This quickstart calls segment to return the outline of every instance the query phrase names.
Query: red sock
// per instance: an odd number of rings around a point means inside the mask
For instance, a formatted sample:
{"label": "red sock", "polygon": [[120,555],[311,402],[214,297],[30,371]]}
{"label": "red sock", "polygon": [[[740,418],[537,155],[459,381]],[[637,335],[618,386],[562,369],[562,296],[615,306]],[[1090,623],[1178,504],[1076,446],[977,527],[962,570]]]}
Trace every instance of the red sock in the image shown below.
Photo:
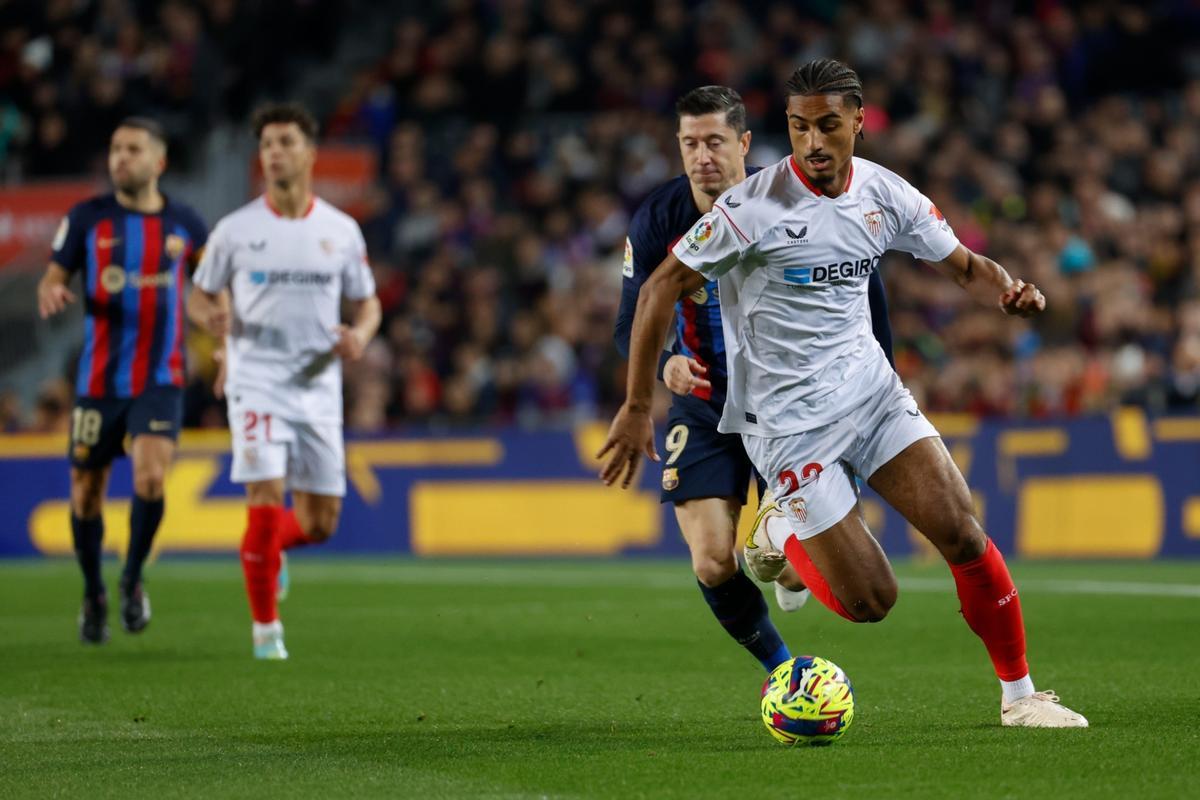
{"label": "red sock", "polygon": [[799,539],[794,535],[789,537],[785,543],[785,553],[791,565],[797,572],[807,587],[818,600],[828,608],[843,617],[853,622],[861,622],[849,612],[835,595],[827,582],[812,562],[805,551]]}
{"label": "red sock", "polygon": [[315,541],[305,535],[296,518],[293,509],[285,509],[281,515],[280,550],[288,550],[298,546],[311,544]]}
{"label": "red sock", "polygon": [[241,547],[241,559],[253,621],[261,623],[269,623],[278,619],[276,597],[278,575],[280,567],[280,550],[279,546],[281,523],[284,510],[281,506],[249,506],[248,511],[248,525]]}
{"label": "red sock", "polygon": [[963,615],[970,628],[984,643],[999,678],[1008,681],[1018,680],[1029,674],[1026,656],[1025,635],[1019,597],[1003,557],[990,538],[985,553],[973,561],[959,565],[950,564],[955,581]]}

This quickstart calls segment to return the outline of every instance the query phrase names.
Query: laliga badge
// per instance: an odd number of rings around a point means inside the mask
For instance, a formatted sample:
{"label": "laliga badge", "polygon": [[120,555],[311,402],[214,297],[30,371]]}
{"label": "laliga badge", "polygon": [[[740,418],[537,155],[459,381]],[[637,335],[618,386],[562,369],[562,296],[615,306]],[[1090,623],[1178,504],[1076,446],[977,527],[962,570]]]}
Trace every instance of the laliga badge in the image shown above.
{"label": "laliga badge", "polygon": [[678,468],[665,468],[662,474],[662,488],[666,491],[671,491],[675,489],[679,486]]}
{"label": "laliga badge", "polygon": [[694,253],[698,253],[711,238],[713,234],[713,223],[708,219],[702,218],[697,224],[684,238],[684,242],[688,249]]}

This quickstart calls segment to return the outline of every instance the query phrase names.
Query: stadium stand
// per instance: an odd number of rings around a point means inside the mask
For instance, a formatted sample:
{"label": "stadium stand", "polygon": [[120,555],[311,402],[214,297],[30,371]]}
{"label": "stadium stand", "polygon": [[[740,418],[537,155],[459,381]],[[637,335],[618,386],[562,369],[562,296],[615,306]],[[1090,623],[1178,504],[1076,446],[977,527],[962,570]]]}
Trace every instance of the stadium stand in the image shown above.
{"label": "stadium stand", "polygon": [[[499,423],[554,427],[597,417],[621,398],[624,366],[611,344],[626,221],[649,189],[680,171],[671,109],[675,96],[699,84],[726,83],[743,92],[754,136],[751,163],[770,163],[787,153],[781,85],[794,65],[823,54],[844,57],[862,73],[867,90],[867,128],[859,151],[922,185],[967,244],[1016,269],[1044,289],[1052,311],[1034,322],[1014,322],[973,306],[959,288],[905,257],[885,263],[900,373],[925,409],[1020,417],[1077,416],[1132,402],[1157,412],[1196,409],[1200,390],[1200,56],[1183,44],[1197,36],[1200,14],[1185,3],[927,3],[920,14],[901,2],[811,3],[807,15],[789,3],[659,2],[632,9],[621,3],[553,0],[543,3],[373,3],[367,17],[348,24],[342,3],[209,1],[202,3],[10,3],[0,6],[0,148],[7,182],[96,171],[111,123],[129,110],[162,116],[185,171],[202,172],[229,153],[202,148],[205,129],[242,118],[258,97],[292,95],[307,101],[323,118],[326,142],[358,142],[373,152],[379,171],[360,202],[384,308],[385,322],[365,361],[347,373],[347,425],[356,430]],[[222,425],[221,409],[197,382],[188,405],[191,424]],[[10,395],[0,402],[0,423],[12,428],[34,425],[33,406]],[[324,79],[290,82],[289,63],[339,63]],[[270,59],[246,38],[266,30],[285,59]],[[204,373],[211,344],[194,337],[193,370]],[[288,9],[283,29],[258,24],[271,10]]]}

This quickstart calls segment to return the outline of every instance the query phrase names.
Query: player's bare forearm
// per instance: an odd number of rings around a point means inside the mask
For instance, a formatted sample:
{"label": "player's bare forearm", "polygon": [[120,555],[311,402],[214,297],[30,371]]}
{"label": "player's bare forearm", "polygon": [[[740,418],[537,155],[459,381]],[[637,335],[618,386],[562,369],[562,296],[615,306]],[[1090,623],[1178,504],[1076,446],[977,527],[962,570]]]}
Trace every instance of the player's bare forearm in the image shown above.
{"label": "player's bare forearm", "polygon": [[705,283],[703,276],[684,265],[671,253],[640,288],[631,334],[627,395],[626,400],[610,427],[609,434],[596,458],[608,457],[601,470],[600,477],[608,486],[617,483],[627,489],[634,480],[642,454],[655,461],[659,460],[654,443],[653,426],[649,413],[659,354],[662,350],[667,328],[673,317],[675,300],[693,292]]}
{"label": "player's bare forearm", "polygon": [[676,301],[704,285],[704,276],[681,263],[673,254],[669,254],[640,289],[631,335],[626,405],[635,410],[644,411],[650,408],[659,356],[664,344],[668,327],[673,318]]}
{"label": "player's bare forearm", "polygon": [[352,301],[351,306],[351,325],[361,338],[364,343],[368,342],[376,335],[381,323],[381,305],[376,295],[362,300]]}
{"label": "player's bare forearm", "polygon": [[954,280],[982,305],[998,306],[1006,313],[1019,316],[1029,316],[1045,309],[1045,298],[1035,286],[1018,279],[1013,279],[1004,267],[991,259],[974,252],[960,244],[949,257],[933,265]]}
{"label": "player's bare forearm", "polygon": [[66,305],[74,301],[75,297],[67,287],[70,277],[70,273],[56,262],[51,261],[48,265],[44,274],[38,283],[37,292],[38,305],[41,318],[45,319],[62,311]]}
{"label": "player's bare forearm", "polygon": [[366,346],[374,336],[378,329],[381,321],[381,308],[376,296],[364,299],[350,301],[350,324],[339,325],[336,333],[338,337],[332,352],[349,363],[360,359]]}

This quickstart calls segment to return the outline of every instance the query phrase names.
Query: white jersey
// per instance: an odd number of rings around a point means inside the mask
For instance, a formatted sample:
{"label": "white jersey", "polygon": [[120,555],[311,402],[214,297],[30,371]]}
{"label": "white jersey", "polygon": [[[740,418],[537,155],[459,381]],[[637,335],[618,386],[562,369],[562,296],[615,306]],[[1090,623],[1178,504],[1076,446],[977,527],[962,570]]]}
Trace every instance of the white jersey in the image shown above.
{"label": "white jersey", "polygon": [[718,282],[729,378],[727,398],[719,430],[768,437],[788,435],[832,423],[884,386],[892,371],[872,332],[868,296],[868,278],[888,249],[902,250],[932,262],[949,257],[959,242],[937,208],[904,179],[872,162],[854,157],[847,191],[832,199],[808,183],[791,156],[753,175],[726,193],[672,249],[681,262]]}
{"label": "white jersey", "polygon": [[316,198],[305,216],[295,219],[279,216],[262,196],[220,220],[210,237],[192,282],[201,289],[212,294],[229,287],[234,302],[231,332],[227,339],[227,395],[244,394],[265,400],[276,414],[296,421],[342,423],[341,362],[331,353],[340,319],[341,297],[357,300],[371,298],[376,291],[361,230],[352,217]]}

